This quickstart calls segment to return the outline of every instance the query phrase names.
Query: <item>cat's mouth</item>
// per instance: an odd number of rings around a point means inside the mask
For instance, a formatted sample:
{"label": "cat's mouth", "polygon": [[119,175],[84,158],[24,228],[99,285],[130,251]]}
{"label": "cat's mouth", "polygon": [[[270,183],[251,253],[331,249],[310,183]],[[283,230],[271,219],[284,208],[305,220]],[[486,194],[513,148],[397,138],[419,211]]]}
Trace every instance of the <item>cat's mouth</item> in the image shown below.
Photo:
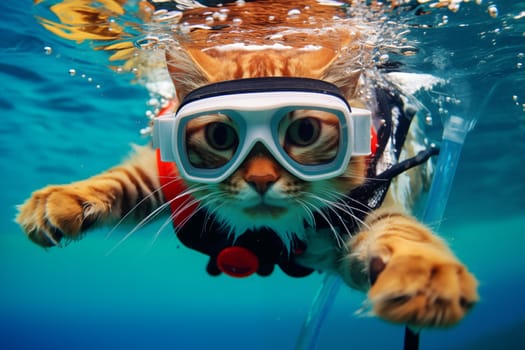
{"label": "cat's mouth", "polygon": [[287,211],[286,207],[272,205],[265,203],[261,203],[250,207],[244,208],[244,212],[251,216],[266,216],[277,217],[283,215]]}

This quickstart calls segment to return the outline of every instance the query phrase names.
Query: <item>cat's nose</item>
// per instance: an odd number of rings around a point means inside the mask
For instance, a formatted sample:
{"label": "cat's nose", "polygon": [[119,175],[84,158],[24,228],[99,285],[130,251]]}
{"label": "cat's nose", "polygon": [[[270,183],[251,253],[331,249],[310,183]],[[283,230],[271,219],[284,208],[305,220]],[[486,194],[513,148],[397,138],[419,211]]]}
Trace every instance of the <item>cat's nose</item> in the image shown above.
{"label": "cat's nose", "polygon": [[265,156],[256,156],[249,160],[245,165],[244,180],[257,191],[261,195],[267,192],[267,191],[280,177],[280,169],[274,160]]}
{"label": "cat's nose", "polygon": [[278,179],[278,177],[273,175],[274,174],[268,174],[264,175],[252,175],[248,177],[245,179],[247,183],[251,185],[258,193],[262,195],[267,192],[267,191],[271,185],[275,183]]}

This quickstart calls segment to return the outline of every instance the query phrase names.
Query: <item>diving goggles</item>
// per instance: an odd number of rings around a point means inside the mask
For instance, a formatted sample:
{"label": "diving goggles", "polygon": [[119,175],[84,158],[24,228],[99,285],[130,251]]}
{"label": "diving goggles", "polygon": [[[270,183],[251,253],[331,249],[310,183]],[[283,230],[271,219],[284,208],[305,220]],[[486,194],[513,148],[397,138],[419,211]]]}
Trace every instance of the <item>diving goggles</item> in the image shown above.
{"label": "diving goggles", "polygon": [[174,114],[161,115],[154,120],[153,146],[160,149],[162,161],[175,162],[182,178],[190,181],[206,183],[218,183],[229,177],[244,161],[258,143],[262,144],[281,166],[292,174],[305,181],[313,181],[333,178],[344,173],[352,155],[370,155],[370,140],[371,112],[365,109],[351,108],[339,89],[334,85],[316,79],[274,77],[233,80],[212,84],[195,90],[188,95]]}

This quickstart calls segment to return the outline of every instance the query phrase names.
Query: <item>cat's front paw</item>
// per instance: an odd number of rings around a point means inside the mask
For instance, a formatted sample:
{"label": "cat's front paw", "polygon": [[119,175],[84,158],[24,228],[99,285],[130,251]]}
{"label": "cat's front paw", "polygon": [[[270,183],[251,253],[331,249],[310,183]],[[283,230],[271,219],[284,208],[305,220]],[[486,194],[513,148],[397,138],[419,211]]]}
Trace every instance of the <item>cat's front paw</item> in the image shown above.
{"label": "cat's front paw", "polygon": [[58,245],[63,237],[74,239],[79,238],[81,233],[94,224],[101,215],[109,210],[109,204],[90,194],[80,186],[72,185],[64,185],[62,186],[49,186],[35,192],[32,195],[26,202],[18,207],[19,212],[16,218],[17,221],[30,239],[41,246],[47,247]]}
{"label": "cat's front paw", "polygon": [[386,262],[379,256],[371,258],[369,269],[372,286],[368,293],[369,300],[376,315],[391,322],[406,324],[416,327],[444,327],[453,325],[462,319],[478,300],[477,289],[477,282],[473,275],[469,273],[465,267],[452,256],[431,248],[414,247],[414,252],[406,254],[393,254]]}

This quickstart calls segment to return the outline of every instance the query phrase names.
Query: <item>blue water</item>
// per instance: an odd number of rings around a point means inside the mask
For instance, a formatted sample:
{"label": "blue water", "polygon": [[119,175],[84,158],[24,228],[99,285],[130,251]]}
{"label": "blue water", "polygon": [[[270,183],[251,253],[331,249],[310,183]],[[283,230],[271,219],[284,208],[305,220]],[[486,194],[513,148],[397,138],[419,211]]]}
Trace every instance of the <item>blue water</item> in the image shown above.
{"label": "blue water", "polygon": [[[130,142],[145,143],[138,131],[145,126],[148,94],[142,86],[130,84],[130,75],[113,73],[104,66],[102,53],[54,37],[37,23],[31,0],[0,2],[0,80],[3,88],[0,97],[0,156],[2,160],[0,256],[0,349],[292,349],[322,275],[295,280],[276,273],[270,278],[237,279],[208,277],[204,271],[205,258],[181,246],[168,228],[155,239],[159,223],[138,232],[110,255],[106,255],[127,231],[118,229],[108,237],[108,230],[100,230],[65,248],[44,250],[29,242],[13,221],[16,205],[24,201],[31,191],[51,183],[64,183],[88,177],[120,161],[127,154]],[[488,1],[465,3],[458,13],[436,10],[430,15],[412,19],[413,24],[431,23],[430,29],[415,25],[410,36],[420,42],[418,55],[396,58],[404,63],[403,70],[438,74],[452,80],[452,93],[466,101],[455,113],[480,118],[474,130],[468,135],[440,232],[480,280],[481,302],[459,326],[449,330],[423,332],[421,349],[525,349],[525,256],[523,252],[525,221],[525,87],[525,1],[490,1],[499,8],[497,18],[487,14]],[[344,289],[339,293],[334,307],[322,329],[320,349],[401,349],[403,329],[375,319],[354,316],[364,298],[359,293]],[[434,112],[440,108],[430,94],[426,106]],[[449,23],[440,26],[446,14]],[[76,69],[74,77],[67,72]]]}

